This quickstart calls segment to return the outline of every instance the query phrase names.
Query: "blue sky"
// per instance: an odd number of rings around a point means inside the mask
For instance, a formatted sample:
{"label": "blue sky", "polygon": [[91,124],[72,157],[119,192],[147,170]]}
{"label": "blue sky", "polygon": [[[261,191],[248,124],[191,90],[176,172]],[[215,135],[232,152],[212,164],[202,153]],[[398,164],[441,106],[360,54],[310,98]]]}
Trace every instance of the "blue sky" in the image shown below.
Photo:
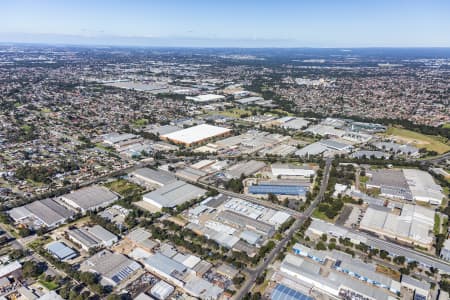
{"label": "blue sky", "polygon": [[271,1],[259,0],[183,0],[71,0],[0,0],[1,15],[0,20],[0,42],[46,42],[127,45],[162,46],[299,47],[421,47],[450,47],[450,0],[309,0],[275,0]]}

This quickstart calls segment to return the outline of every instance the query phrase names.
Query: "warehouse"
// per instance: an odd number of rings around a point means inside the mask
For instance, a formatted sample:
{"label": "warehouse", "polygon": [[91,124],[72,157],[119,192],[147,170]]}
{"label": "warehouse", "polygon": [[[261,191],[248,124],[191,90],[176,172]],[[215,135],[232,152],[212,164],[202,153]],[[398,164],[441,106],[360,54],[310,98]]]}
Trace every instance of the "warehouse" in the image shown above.
{"label": "warehouse", "polygon": [[381,189],[381,195],[386,197],[402,199],[412,201],[412,200],[429,203],[435,205],[440,205],[444,197],[441,187],[437,184],[429,173],[415,169],[404,169],[400,170],[372,170],[368,172],[370,179],[368,183],[366,184],[368,188],[377,188]]}
{"label": "warehouse", "polygon": [[199,180],[200,178],[205,176],[207,173],[201,170],[192,168],[191,167],[187,167],[182,169],[176,170],[178,171],[174,174],[179,178],[190,182],[195,182]]}
{"label": "warehouse", "polygon": [[161,280],[152,287],[150,291],[150,294],[156,298],[156,299],[161,300],[167,299],[174,290],[174,287],[164,281]]}
{"label": "warehouse", "polygon": [[143,200],[148,203],[160,209],[164,207],[172,208],[179,205],[191,200],[204,196],[206,192],[206,190],[197,187],[193,185],[187,183],[183,181],[175,181],[164,186],[152,192],[148,193],[143,196]]}
{"label": "warehouse", "polygon": [[235,226],[252,230],[262,233],[262,234],[270,237],[274,234],[275,230],[275,226],[253,219],[248,217],[244,215],[239,214],[232,211],[223,211],[218,214],[217,218],[225,223],[229,223]]}
{"label": "warehouse", "polygon": [[97,224],[92,227],[68,229],[67,234],[69,239],[78,245],[86,251],[88,251],[93,248],[100,247],[109,247],[118,241],[118,237]]}
{"label": "warehouse", "polygon": [[161,139],[170,141],[176,144],[180,144],[188,146],[199,144],[207,141],[214,138],[220,137],[224,137],[231,134],[231,130],[227,128],[220,127],[207,124],[203,124],[184,129],[161,136]]}
{"label": "warehouse", "polygon": [[275,123],[279,124],[280,127],[287,129],[299,130],[304,129],[309,125],[309,121],[306,120],[302,118],[292,117],[283,117],[281,118],[276,120]]}
{"label": "warehouse", "polygon": [[309,166],[308,165],[304,165],[300,166],[289,164],[284,164],[278,163],[276,164],[272,164],[271,168],[272,172],[272,175],[276,177],[281,176],[294,177],[298,176],[305,177],[310,177],[315,175],[315,170]]}
{"label": "warehouse", "polygon": [[82,267],[86,268],[89,271],[101,275],[102,279],[101,281],[102,285],[108,285],[115,286],[131,276],[138,270],[142,267],[136,262],[128,258],[124,255],[108,251],[109,250],[102,250],[88,259],[84,262]]}
{"label": "warehouse", "polygon": [[364,158],[368,159],[372,158],[381,159],[389,159],[390,157],[390,155],[388,153],[380,151],[364,150],[358,150],[360,151],[356,151],[350,155],[352,156],[350,157],[359,159]]}
{"label": "warehouse", "polygon": [[85,187],[77,190],[65,195],[61,196],[59,199],[64,202],[71,207],[83,213],[105,207],[109,205],[118,200],[118,196],[105,187],[96,185],[92,185],[94,186]]}
{"label": "warehouse", "polygon": [[394,213],[388,208],[375,206],[371,206],[366,210],[365,214],[360,223],[360,229],[375,233],[404,243],[421,246],[427,248],[427,249],[431,247],[433,242],[433,236],[429,233],[433,231],[435,211],[418,205],[404,204],[401,210],[400,216]]}
{"label": "warehouse", "polygon": [[63,243],[58,241],[54,241],[45,246],[46,250],[56,258],[61,261],[69,260],[74,258],[78,255],[77,254],[74,250],[67,246]]}
{"label": "warehouse", "polygon": [[435,205],[440,205],[445,197],[443,193],[442,187],[436,184],[432,176],[427,172],[415,169],[403,169],[403,173],[405,177],[413,198],[415,201],[426,202]]}
{"label": "warehouse", "polygon": [[151,186],[159,186],[161,187],[169,183],[176,181],[176,179],[174,175],[166,171],[160,170],[156,170],[148,168],[140,168],[130,173],[130,180],[131,180],[141,185],[153,187]]}
{"label": "warehouse", "polygon": [[160,253],[156,253],[151,256],[145,259],[144,260],[144,264],[147,269],[151,272],[167,281],[180,287],[184,286],[186,278],[189,274],[188,268],[184,265],[176,261],[171,258]]}
{"label": "warehouse", "polygon": [[249,186],[248,191],[252,194],[261,194],[265,195],[270,194],[279,195],[300,196],[298,197],[305,196],[308,189],[306,187],[299,185],[281,185],[262,183],[261,184]]}
{"label": "warehouse", "polygon": [[225,99],[225,96],[221,95],[213,94],[203,94],[205,95],[191,96],[187,96],[186,98],[187,100],[191,100],[195,102],[203,103],[214,102],[220,101]]}
{"label": "warehouse", "polygon": [[257,172],[266,166],[267,165],[263,162],[254,160],[250,160],[250,161],[239,163],[232,166],[227,169],[226,174],[230,176],[228,177],[234,178],[238,178],[242,176],[242,175],[247,176],[249,176]]}
{"label": "warehouse", "polygon": [[40,228],[44,226],[48,228],[54,228],[62,224],[75,215],[75,212],[69,210],[54,200],[52,199],[46,199],[44,200],[36,201],[23,206],[11,209],[8,213],[15,223],[22,224],[34,229]]}
{"label": "warehouse", "polygon": [[339,298],[351,299],[386,300],[395,299],[394,295],[387,290],[371,286],[350,277],[340,272],[330,270],[326,272],[322,272],[320,265],[309,262],[304,259],[288,253],[281,263],[279,272],[275,273],[273,278],[279,277],[283,283],[283,278],[288,279],[285,281],[297,286],[304,286],[309,287],[313,286],[320,291],[326,294]]}

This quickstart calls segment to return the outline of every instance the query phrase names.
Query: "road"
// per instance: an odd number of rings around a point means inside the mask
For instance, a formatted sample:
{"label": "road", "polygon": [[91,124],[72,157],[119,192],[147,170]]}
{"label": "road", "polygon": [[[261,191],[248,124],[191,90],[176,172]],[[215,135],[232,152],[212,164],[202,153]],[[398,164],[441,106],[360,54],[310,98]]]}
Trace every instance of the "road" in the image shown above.
{"label": "road", "polygon": [[319,192],[317,196],[311,204],[305,211],[303,215],[295,221],[285,236],[267,256],[259,263],[257,267],[248,271],[248,275],[246,280],[241,288],[233,297],[233,299],[242,299],[246,294],[250,292],[254,285],[257,278],[263,274],[264,270],[272,263],[275,258],[277,254],[279,254],[292,238],[293,236],[300,228],[304,223],[312,214],[314,210],[317,206],[322,200],[326,190],[328,183],[329,175],[331,167],[332,158],[328,158],[326,162],[324,173],[322,180],[321,186]]}

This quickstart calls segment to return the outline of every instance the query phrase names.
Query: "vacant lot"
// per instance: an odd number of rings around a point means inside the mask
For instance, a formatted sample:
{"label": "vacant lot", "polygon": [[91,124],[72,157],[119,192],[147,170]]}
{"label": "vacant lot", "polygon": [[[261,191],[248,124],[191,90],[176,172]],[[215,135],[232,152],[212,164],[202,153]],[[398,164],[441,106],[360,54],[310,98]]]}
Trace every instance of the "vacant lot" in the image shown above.
{"label": "vacant lot", "polygon": [[419,133],[401,128],[395,127],[391,127],[387,130],[386,135],[391,136],[398,140],[399,142],[410,143],[419,148],[425,148],[430,151],[435,151],[440,154],[450,151],[450,143],[443,138],[438,136],[432,136]]}

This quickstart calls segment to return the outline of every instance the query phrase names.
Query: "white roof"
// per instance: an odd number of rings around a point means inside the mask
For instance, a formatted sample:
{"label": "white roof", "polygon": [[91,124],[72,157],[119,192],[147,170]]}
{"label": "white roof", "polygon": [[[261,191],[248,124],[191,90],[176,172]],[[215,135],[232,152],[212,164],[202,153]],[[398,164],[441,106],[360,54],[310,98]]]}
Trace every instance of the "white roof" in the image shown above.
{"label": "white roof", "polygon": [[226,97],[222,95],[212,94],[203,94],[205,95],[200,95],[193,97],[186,97],[186,99],[195,101],[196,102],[204,102],[217,101],[225,98]]}
{"label": "white roof", "polygon": [[435,183],[431,175],[427,172],[415,169],[403,169],[403,173],[407,181],[410,190],[415,200],[418,201],[431,202],[435,204],[440,204],[444,196],[442,189],[439,185]]}
{"label": "white roof", "polygon": [[202,124],[188,128],[164,135],[162,137],[175,141],[184,143],[189,144],[197,142],[217,136],[225,134],[231,131],[230,129],[211,125],[207,124]]}

